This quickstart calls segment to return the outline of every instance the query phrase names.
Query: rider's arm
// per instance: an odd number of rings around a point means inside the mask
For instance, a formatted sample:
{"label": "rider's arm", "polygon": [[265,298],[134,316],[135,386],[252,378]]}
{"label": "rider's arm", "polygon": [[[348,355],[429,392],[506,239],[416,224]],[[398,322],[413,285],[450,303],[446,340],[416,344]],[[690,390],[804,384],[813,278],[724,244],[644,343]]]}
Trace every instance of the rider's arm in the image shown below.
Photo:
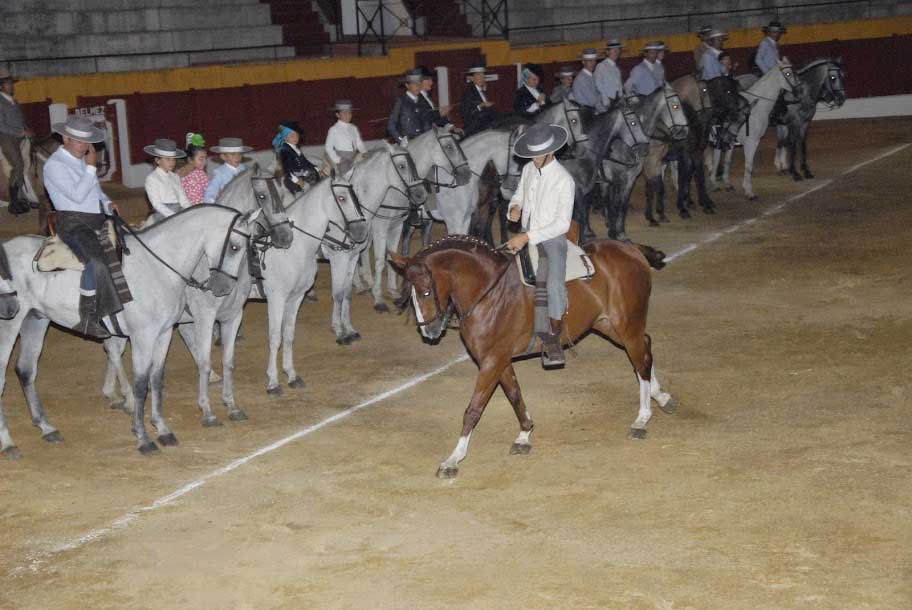
{"label": "rider's arm", "polygon": [[156,169],[146,177],[145,184],[145,189],[148,199],[154,210],[164,217],[169,217],[174,213],[163,204],[165,203],[178,203],[170,201],[167,202],[163,201],[164,197],[165,186],[162,182],[160,174]]}
{"label": "rider's arm", "polygon": [[337,136],[337,127],[334,125],[328,132],[324,147],[324,150],[328,159],[330,160],[332,164],[336,166],[340,163],[341,159],[335,150],[335,140]]}
{"label": "rider's arm", "polygon": [[220,171],[216,170],[213,174],[207,187],[205,190],[203,198],[203,203],[215,203],[218,196],[225,183],[225,181]]}
{"label": "rider's arm", "polygon": [[[56,197],[63,197],[70,200],[73,205],[78,207],[84,202],[94,188],[98,187],[98,183],[95,165],[84,165],[84,171],[75,184],[73,183],[70,171],[63,163],[46,163],[44,171],[44,181],[54,192]],[[97,212],[97,209],[85,209],[87,213]],[[98,202],[91,202],[94,207]]]}
{"label": "rider's arm", "polygon": [[387,129],[388,133],[394,138],[398,140],[404,135],[399,132],[398,125],[399,115],[401,114],[402,96],[396,98],[393,108],[388,120]]}

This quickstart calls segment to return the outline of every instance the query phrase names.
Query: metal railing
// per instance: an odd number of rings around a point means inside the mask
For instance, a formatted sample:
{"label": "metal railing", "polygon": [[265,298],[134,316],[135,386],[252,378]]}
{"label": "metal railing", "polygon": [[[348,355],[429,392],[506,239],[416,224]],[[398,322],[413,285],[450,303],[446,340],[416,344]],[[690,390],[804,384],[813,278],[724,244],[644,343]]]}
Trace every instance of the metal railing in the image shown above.
{"label": "metal railing", "polygon": [[687,31],[693,31],[697,25],[695,17],[702,21],[711,16],[723,17],[738,16],[749,14],[766,15],[775,14],[776,18],[781,19],[782,14],[798,9],[829,7],[850,5],[855,6],[866,6],[866,18],[872,18],[872,6],[876,0],[837,0],[828,2],[803,2],[778,6],[770,6],[719,11],[693,11],[677,13],[667,13],[623,18],[580,21],[515,27],[509,29],[509,33],[549,30],[562,30],[586,27],[599,26],[600,38],[606,38],[606,27],[631,23],[675,19],[686,19],[686,25]]}
{"label": "metal railing", "polygon": [[509,11],[507,0],[463,0],[463,5],[467,19],[472,12],[480,18],[481,36],[487,38],[493,32],[496,37],[509,38]]}

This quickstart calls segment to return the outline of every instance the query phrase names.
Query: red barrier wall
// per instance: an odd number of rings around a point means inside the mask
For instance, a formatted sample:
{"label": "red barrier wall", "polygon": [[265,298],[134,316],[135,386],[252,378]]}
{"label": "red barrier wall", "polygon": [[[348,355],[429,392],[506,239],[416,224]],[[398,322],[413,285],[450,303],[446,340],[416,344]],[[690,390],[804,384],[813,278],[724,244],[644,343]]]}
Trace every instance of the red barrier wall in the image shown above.
{"label": "red barrier wall", "polygon": [[[357,109],[355,120],[366,140],[386,136],[386,117],[394,99],[402,90],[399,78],[345,78],[166,93],[107,95],[99,97],[79,97],[79,107],[103,104],[113,96],[126,99],[131,143],[131,158],[135,164],[144,158],[142,147],[160,137],[170,137],[182,143],[186,131],[201,131],[211,145],[221,136],[237,136],[256,149],[268,148],[279,121],[286,119],[297,120],[305,129],[305,144],[321,144],[334,119],[330,109],[336,98],[351,97]],[[796,65],[818,57],[841,56],[844,61],[848,97],[861,97],[912,93],[912,64],[904,59],[912,55],[912,34],[882,38],[787,45],[781,49]],[[454,104],[453,119],[460,124],[458,104],[467,85],[464,74],[469,65],[481,57],[480,48],[417,54],[418,63],[429,66],[446,65],[450,67],[450,100]],[[515,66],[491,66],[500,79],[490,84],[490,97],[501,111],[511,111],[514,90],[517,85]],[[694,69],[690,51],[668,54],[665,60],[667,77],[671,80]],[[49,130],[46,104],[25,104],[24,109],[32,127],[39,134]],[[728,50],[740,65],[739,72],[745,72],[752,47]],[[562,63],[543,64],[545,75],[544,87],[547,93],[554,83],[553,76]],[[625,76],[639,59],[632,54],[619,62]]]}

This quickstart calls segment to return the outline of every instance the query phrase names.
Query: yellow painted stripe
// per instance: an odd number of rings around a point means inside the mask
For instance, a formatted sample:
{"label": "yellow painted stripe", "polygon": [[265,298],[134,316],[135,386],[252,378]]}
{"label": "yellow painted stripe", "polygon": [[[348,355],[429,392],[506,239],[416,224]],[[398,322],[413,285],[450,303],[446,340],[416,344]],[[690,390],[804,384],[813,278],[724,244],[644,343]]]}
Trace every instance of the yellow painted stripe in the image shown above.
{"label": "yellow painted stripe", "polygon": [[[22,103],[39,102],[48,99],[74,106],[78,95],[97,96],[125,94],[136,92],[149,93],[221,88],[302,80],[319,80],[343,77],[383,77],[401,74],[415,65],[415,53],[480,47],[491,66],[531,62],[542,63],[574,61],[585,47],[601,48],[604,41],[598,40],[580,43],[513,48],[503,40],[478,40],[454,43],[419,44],[391,49],[387,57],[303,59],[259,64],[221,65],[121,73],[106,73],[26,79],[17,84],[17,97]],[[784,45],[816,42],[878,38],[912,33],[912,17],[891,18],[791,26],[783,41]],[[759,42],[760,34],[756,29],[731,31],[727,46],[733,48],[754,46]],[[697,39],[692,33],[664,36],[664,41],[675,51],[689,51],[697,45]],[[628,53],[637,51],[648,39],[625,39]]]}

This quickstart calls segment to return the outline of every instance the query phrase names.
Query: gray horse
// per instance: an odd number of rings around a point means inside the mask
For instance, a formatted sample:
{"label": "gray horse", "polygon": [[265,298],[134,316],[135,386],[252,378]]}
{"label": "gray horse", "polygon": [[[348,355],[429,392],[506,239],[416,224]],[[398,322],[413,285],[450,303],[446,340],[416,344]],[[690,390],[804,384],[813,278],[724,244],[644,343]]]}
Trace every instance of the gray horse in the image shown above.
{"label": "gray horse", "polygon": [[297,314],[305,295],[313,286],[317,270],[317,254],[321,247],[326,251],[351,251],[363,246],[368,238],[368,227],[353,187],[349,181],[343,178],[333,176],[324,179],[296,198],[286,211],[296,235],[292,245],[286,250],[269,249],[263,258],[263,283],[257,288],[258,298],[266,298],[268,315],[269,358],[267,368],[267,394],[276,395],[283,393],[278,378],[277,360],[280,344],[283,349],[283,368],[291,388],[304,387],[304,380],[296,373],[293,360],[293,347]]}
{"label": "gray horse", "polygon": [[[207,205],[185,210],[148,229],[125,236],[125,244],[130,253],[123,261],[123,271],[134,297],[117,316],[118,324],[132,344],[134,410],[131,426],[140,452],[147,454],[158,450],[156,443],[149,439],[144,421],[145,402],[151,386],[152,402],[151,420],[158,433],[158,443],[174,446],[179,443],[164,419],[162,400],[165,361],[174,325],[183,317],[187,302],[185,289],[189,285],[223,296],[230,293],[246,263],[248,243],[258,211],[245,215],[221,206]],[[69,329],[78,322],[78,287],[81,273],[77,271],[39,272],[33,268],[33,261],[44,240],[40,237],[20,236],[6,243],[14,284],[18,291],[21,308],[13,319],[0,323],[0,363],[6,369],[17,335],[21,337],[19,358],[16,370],[32,414],[33,421],[47,440],[59,440],[59,432],[48,423],[36,391],[37,364],[50,321]],[[203,260],[208,270],[208,281],[200,286],[191,276]],[[0,451],[15,457],[18,452],[8,435],[0,440]],[[0,381],[1,394],[6,381]]]}
{"label": "gray horse", "polygon": [[[209,397],[212,340],[214,324],[218,321],[221,329],[222,361],[222,398],[230,421],[247,420],[246,414],[237,406],[234,394],[234,352],[236,336],[242,320],[243,310],[253,284],[253,279],[247,269],[243,269],[233,290],[225,297],[217,297],[210,293],[186,287],[187,309],[192,319],[189,323],[179,324],[178,330],[197,364],[199,372],[198,397],[202,426],[215,426],[221,424],[213,413]],[[255,227],[254,244],[285,249],[291,245],[294,233],[282,203],[281,197],[271,176],[259,176],[257,167],[253,167],[237,175],[220,193],[217,203],[244,213],[258,209],[262,212]],[[122,387],[127,377],[122,365],[122,354],[126,344],[126,338],[113,337],[105,341],[105,349],[108,354],[108,364],[103,391],[114,408],[122,406],[129,414],[134,406],[128,392],[126,401],[120,401],[116,395],[114,379],[119,379]],[[194,270],[193,278],[200,282],[208,271],[202,263]],[[247,256],[259,257],[258,249],[253,247]],[[252,266],[256,271],[256,260]]]}

